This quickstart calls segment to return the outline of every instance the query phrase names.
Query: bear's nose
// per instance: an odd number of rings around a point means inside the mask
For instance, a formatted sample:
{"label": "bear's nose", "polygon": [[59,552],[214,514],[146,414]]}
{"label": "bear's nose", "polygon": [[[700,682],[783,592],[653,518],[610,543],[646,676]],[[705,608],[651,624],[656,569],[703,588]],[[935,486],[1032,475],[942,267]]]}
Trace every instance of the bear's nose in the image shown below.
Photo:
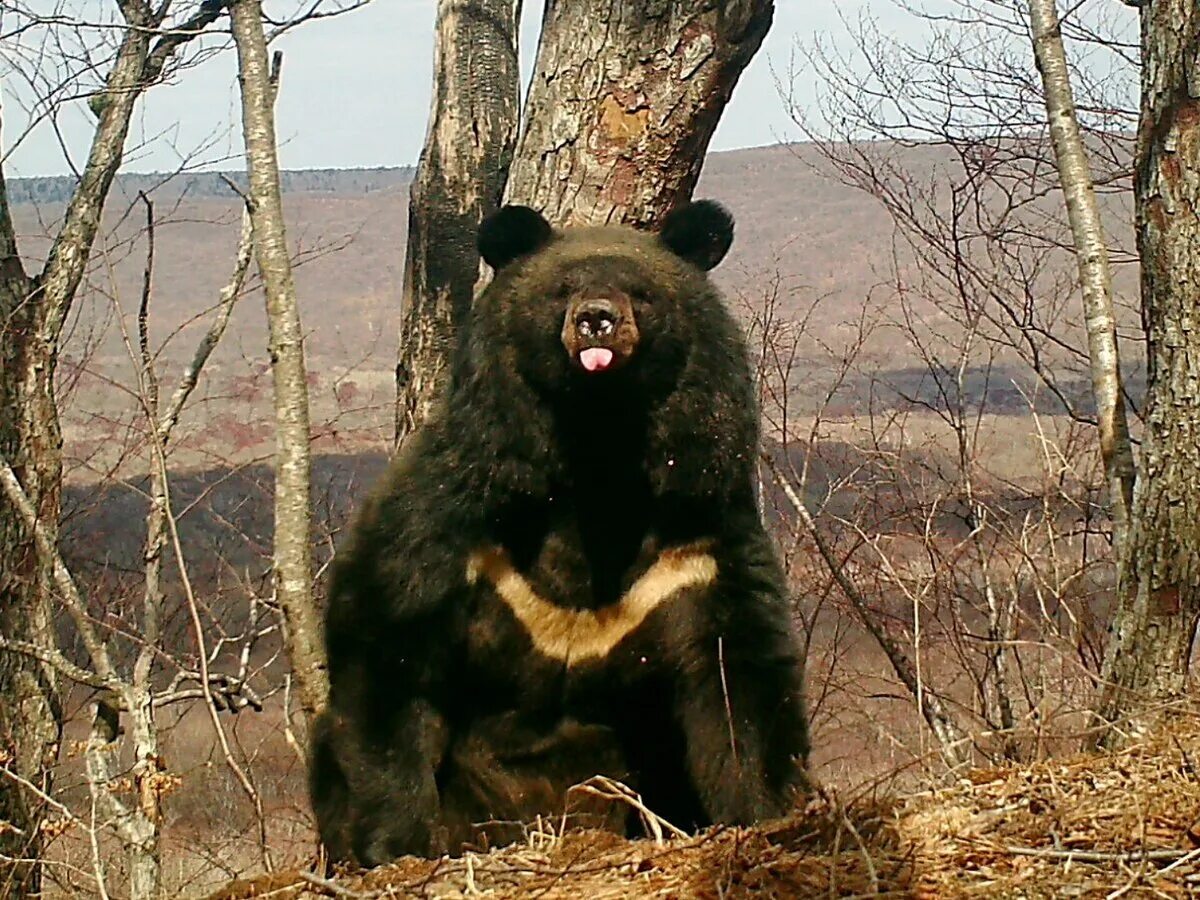
{"label": "bear's nose", "polygon": [[583,337],[604,337],[610,335],[615,331],[620,319],[620,313],[616,306],[609,301],[601,299],[587,301],[579,306],[576,311],[574,320],[577,331]]}

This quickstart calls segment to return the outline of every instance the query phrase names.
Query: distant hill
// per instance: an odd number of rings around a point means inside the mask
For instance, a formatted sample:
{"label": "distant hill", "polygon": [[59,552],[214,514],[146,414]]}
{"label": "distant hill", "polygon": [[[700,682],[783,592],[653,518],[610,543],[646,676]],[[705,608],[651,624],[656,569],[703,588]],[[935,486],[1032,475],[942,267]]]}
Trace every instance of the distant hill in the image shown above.
{"label": "distant hill", "polygon": [[[114,196],[135,198],[140,192],[153,193],[155,197],[173,201],[185,196],[195,200],[218,198],[227,199],[236,196],[230,182],[245,191],[246,176],[244,171],[224,172],[130,173],[118,175],[114,185]],[[415,167],[406,166],[351,169],[321,169],[285,171],[280,174],[283,193],[318,192],[341,195],[356,195],[370,193],[408,184],[413,178]],[[67,203],[78,180],[72,176],[14,178],[7,182],[9,200],[12,205],[42,203]]]}
{"label": "distant hill", "polygon": [[[862,338],[862,370],[850,373],[825,409],[829,415],[853,416],[867,408],[940,402],[942,388],[921,359],[958,328],[961,310],[913,271],[911,250],[896,238],[892,222],[875,198],[832,177],[813,146],[800,144],[713,153],[706,162],[696,195],[725,202],[738,220],[733,250],[714,275],[742,320],[751,324],[772,300],[774,320],[804,328],[790,363],[796,414],[812,413],[835,377],[841,348],[860,339],[859,325],[868,306],[878,324]],[[66,400],[65,431],[72,474],[98,478],[119,462],[112,455],[138,427],[140,413],[129,392],[137,383],[120,320],[133,332],[147,249],[137,192],[152,191],[158,218],[149,322],[165,385],[170,385],[190,358],[231,269],[241,205],[218,172],[171,175],[123,175],[105,211],[106,226],[59,366]],[[336,454],[384,450],[390,433],[411,168],[291,171],[283,175],[288,241],[298,262],[296,281],[305,333],[313,416],[320,452]],[[206,466],[265,459],[272,452],[271,384],[262,301],[252,279],[202,380],[199,401],[185,418],[175,447],[185,463]],[[962,374],[963,403],[985,402],[991,412],[1023,416],[1032,401],[1040,412],[1057,413],[1062,409],[1012,351],[995,345],[996,357],[971,359]],[[15,179],[9,184],[20,249],[32,269],[41,263],[71,187],[71,179]],[[1074,352],[1086,343],[1077,299],[1067,299],[1059,312],[1063,339],[1044,348],[1070,401],[1088,407],[1090,388],[1084,359]],[[954,160],[945,149],[921,146],[880,148],[911,171],[914,186],[936,183]],[[1028,301],[1046,304],[1077,280],[1070,250],[1058,247],[1037,262],[1050,293]],[[1112,241],[1132,247],[1132,216],[1126,196],[1107,194],[1100,199]],[[1137,266],[1116,267],[1116,291],[1124,298],[1123,329],[1136,331]],[[903,334],[902,318],[934,341],[919,351]],[[1137,346],[1129,344],[1130,386],[1140,392]],[[1044,198],[1048,216],[1061,215],[1058,196]],[[902,288],[906,303],[902,313],[895,298]]]}

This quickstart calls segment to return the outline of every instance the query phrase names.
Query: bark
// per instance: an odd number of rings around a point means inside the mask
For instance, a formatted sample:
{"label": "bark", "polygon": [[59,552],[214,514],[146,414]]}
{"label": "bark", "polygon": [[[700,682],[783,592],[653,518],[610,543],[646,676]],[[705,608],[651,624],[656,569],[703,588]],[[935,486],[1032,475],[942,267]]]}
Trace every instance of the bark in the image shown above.
{"label": "bark", "polygon": [[428,129],[415,180],[411,186],[399,361],[397,371],[396,443],[415,431],[428,415],[447,366],[454,335],[470,307],[480,264],[475,241],[481,219],[497,208],[511,163],[517,132],[519,88],[517,37],[521,0],[439,0],[435,41],[433,95]]}
{"label": "bark", "polygon": [[1080,131],[1055,0],[1029,0],[1032,41],[1043,90],[1053,148],[1074,242],[1083,300],[1093,390],[1097,411],[1101,454],[1105,469],[1114,534],[1113,551],[1118,560],[1123,558],[1133,498],[1135,471],[1123,394],[1107,243],[1097,203],[1087,152]]}
{"label": "bark", "polygon": [[[161,895],[161,862],[159,847],[161,813],[158,789],[153,780],[162,770],[157,754],[149,759],[149,776],[145,761],[140,758],[142,753],[157,746],[157,734],[154,728],[149,693],[142,696],[142,708],[129,710],[134,733],[130,736],[140,757],[135,767],[136,802],[122,802],[112,788],[120,770],[119,761],[118,724],[122,702],[116,695],[105,692],[93,704],[93,722],[83,753],[88,786],[97,810],[113,828],[126,850],[128,861],[129,895],[132,900],[157,900]],[[101,879],[105,874],[102,868],[96,875]]]}
{"label": "bark", "polygon": [[285,232],[273,111],[280,56],[273,71],[269,62],[260,0],[233,0],[229,7],[238,60],[249,187],[249,197],[256,258],[266,297],[276,414],[275,505],[274,553],[276,597],[285,619],[287,648],[302,710],[309,721],[324,707],[329,689],[320,618],[314,604],[311,538],[309,412],[302,329]]}
{"label": "bark", "polygon": [[[26,277],[18,257],[3,182],[0,176],[0,426],[0,455],[16,464],[38,507],[58,523],[57,472],[52,460],[38,459],[39,445],[24,428],[29,417],[45,411],[43,406],[22,415],[25,403],[46,389],[46,380],[37,367],[44,359],[30,338],[36,331],[35,307],[29,301],[35,281]],[[56,758],[61,728],[56,675],[51,667],[29,655],[2,650],[0,654],[0,765],[46,792],[50,789],[50,770]],[[48,647],[53,641],[48,583],[29,532],[7,503],[0,502],[0,639]],[[38,831],[41,814],[39,799],[9,778],[0,776],[0,859],[37,860],[41,849]],[[41,879],[36,864],[0,864],[0,898],[38,893]]]}
{"label": "bark", "polygon": [[[1098,706],[1101,719],[1115,724],[1128,717],[1136,728],[1185,693],[1194,632],[1200,608],[1200,429],[1200,191],[1200,12],[1194,0],[1157,0],[1141,5],[1142,97],[1135,175],[1137,241],[1141,260],[1143,319],[1147,329],[1149,379],[1144,436],[1129,539],[1129,556],[1123,569]],[[1127,728],[1107,729],[1101,742],[1113,743]]]}
{"label": "bark", "polygon": [[691,197],[713,132],[741,74],[761,44],[773,19],[774,0],[647,0],[638,4],[615,0],[548,0],[534,75],[524,113],[525,122],[506,193],[507,200],[536,207],[558,224],[625,223],[645,227],[657,227],[668,212]]}
{"label": "bark", "polygon": [[[85,168],[40,275],[26,278],[18,257],[6,200],[2,200],[0,252],[3,256],[3,295],[0,300],[2,370],[0,374],[0,455],[10,461],[51,543],[56,543],[60,511],[62,438],[53,387],[60,334],[85,270],[107,195],[120,163],[134,103],[144,86],[144,68],[150,48],[150,34],[134,26],[125,32],[105,88],[110,100],[101,111]],[[61,733],[61,716],[56,669],[26,656],[6,652],[0,660],[0,753],[11,755],[14,772],[49,794]],[[0,507],[0,550],[4,567],[0,575],[0,637],[53,648],[52,563],[38,549],[31,533],[7,503]],[[37,832],[41,816],[38,801],[8,778],[0,781],[0,817],[11,817],[19,832],[0,829],[0,853],[12,858],[37,860],[42,846]],[[40,872],[33,862],[9,867],[0,862],[0,895],[22,896],[39,892]],[[145,25],[137,10],[129,9],[128,25]]]}

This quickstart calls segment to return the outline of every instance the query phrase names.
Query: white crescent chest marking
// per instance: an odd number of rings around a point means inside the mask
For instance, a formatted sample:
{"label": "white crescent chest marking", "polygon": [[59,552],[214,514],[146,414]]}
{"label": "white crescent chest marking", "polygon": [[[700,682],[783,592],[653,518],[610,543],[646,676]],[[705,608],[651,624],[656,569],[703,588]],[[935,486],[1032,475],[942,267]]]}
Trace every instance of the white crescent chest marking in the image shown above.
{"label": "white crescent chest marking", "polygon": [[717,562],[708,552],[691,546],[665,550],[617,602],[596,610],[577,610],[561,607],[540,597],[521,573],[517,571],[503,548],[487,548],[474,552],[468,560],[466,577],[469,584],[476,584],[481,578],[487,581],[524,627],[536,648],[543,654],[571,666],[592,659],[603,659],[657,608],[685,588],[707,586],[717,578]]}

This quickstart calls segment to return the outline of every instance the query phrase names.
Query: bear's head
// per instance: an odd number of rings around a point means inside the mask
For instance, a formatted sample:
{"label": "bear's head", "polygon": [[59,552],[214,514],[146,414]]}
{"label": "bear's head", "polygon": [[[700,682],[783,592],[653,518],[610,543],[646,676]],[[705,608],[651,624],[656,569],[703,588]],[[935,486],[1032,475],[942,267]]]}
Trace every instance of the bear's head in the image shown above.
{"label": "bear's head", "polygon": [[555,484],[598,470],[643,472],[655,496],[685,498],[687,508],[722,509],[731,492],[748,495],[757,437],[757,412],[744,339],[707,272],[721,261],[732,243],[733,219],[719,204],[701,200],[674,211],[657,233],[610,226],[555,229],[536,211],[519,205],[502,208],[481,225],[478,243],[482,258],[496,271],[493,280],[475,300],[459,337],[441,431],[457,459],[472,461],[459,469],[478,482],[472,488],[494,508],[508,497],[550,495]]}
{"label": "bear's head", "polygon": [[587,395],[616,390],[627,396],[631,386],[660,389],[674,381],[685,361],[696,329],[713,316],[701,308],[719,302],[704,273],[722,261],[732,242],[733,219],[721,206],[711,201],[699,201],[672,212],[657,235],[620,227],[553,229],[539,213],[524,206],[506,206],[482,224],[478,240],[481,256],[496,272],[495,281],[476,303],[491,338],[512,351],[511,364],[537,389]]}

